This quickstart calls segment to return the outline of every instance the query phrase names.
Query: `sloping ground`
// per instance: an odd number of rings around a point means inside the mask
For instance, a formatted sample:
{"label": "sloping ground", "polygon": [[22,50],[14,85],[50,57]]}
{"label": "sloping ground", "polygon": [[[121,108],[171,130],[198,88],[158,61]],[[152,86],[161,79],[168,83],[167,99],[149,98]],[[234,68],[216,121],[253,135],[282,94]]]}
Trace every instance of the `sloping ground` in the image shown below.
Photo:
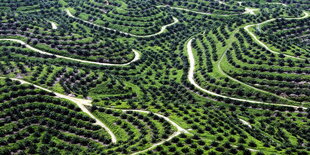
{"label": "sloping ground", "polygon": [[[34,87],[30,85],[20,84],[17,80],[12,81],[9,79],[1,79],[2,88],[1,95],[1,102],[0,106],[1,110],[1,121],[0,130],[2,135],[0,139],[2,143],[1,144],[0,152],[4,154],[9,152],[13,152],[17,153],[21,151],[31,153],[33,147],[37,145],[44,145],[49,146],[47,151],[53,148],[64,153],[74,151],[71,149],[77,149],[73,152],[95,152],[100,150],[105,145],[111,143],[109,136],[101,127],[95,124],[96,121],[81,111],[76,105],[71,102],[54,97],[52,93]],[[65,145],[70,145],[71,147],[63,148],[60,146],[61,142]],[[26,144],[30,147],[25,147],[22,145],[10,145],[13,144]],[[90,151],[89,146],[92,146],[94,149]],[[9,92],[3,92],[4,89]]]}
{"label": "sloping ground", "polygon": [[93,64],[105,66],[125,66],[130,64],[140,59],[140,53],[135,50],[133,50],[133,51],[135,55],[134,59],[127,63],[121,64],[104,63],[90,61],[78,59],[68,57],[59,55],[57,55],[47,52],[40,50],[31,46],[20,40],[16,39],[0,39],[0,41],[11,41],[19,43],[27,48],[28,48],[33,51],[46,55],[51,56],[58,58],[67,59],[65,60],[70,60],[83,63]]}
{"label": "sloping ground", "polygon": [[[309,63],[306,56],[284,55],[272,48],[255,33],[253,23],[263,23],[261,30],[265,30],[264,26],[277,21],[268,22],[271,17],[296,16],[300,13],[302,8],[277,5],[268,6],[257,3],[244,2],[239,8],[232,2],[215,2],[199,1],[195,2],[175,1],[164,8],[157,6],[165,1],[131,1],[80,0],[16,2],[19,6],[4,0],[0,0],[0,4],[6,11],[0,10],[0,33],[3,39],[0,43],[0,74],[10,79],[0,79],[0,154],[160,154],[251,154],[251,152],[270,154],[307,154],[309,143],[308,113],[309,102]],[[138,34],[125,30],[119,31],[115,25],[126,25],[126,28],[141,25],[141,30],[150,26],[149,22],[159,23],[150,31]],[[242,14],[244,7],[261,9],[255,16]],[[110,24],[98,24],[100,14],[109,13]],[[64,8],[70,8],[76,17],[69,17]],[[53,29],[48,21],[54,21],[57,25],[57,29]],[[142,52],[142,56],[130,49],[136,49]],[[73,10],[77,6],[86,8]],[[299,29],[294,24],[291,29]]]}
{"label": "sloping ground", "polygon": [[[142,148],[141,147],[142,151],[136,152],[133,148],[134,154],[145,152],[154,148],[159,145],[163,144],[165,142],[170,140],[174,137],[182,133],[189,133],[187,131],[168,118],[160,114],[152,113],[148,111],[140,110],[121,110],[122,112],[127,114],[128,116],[124,117],[123,115],[117,114],[123,119],[127,118],[129,122],[136,122],[140,120],[145,121],[143,118],[144,115],[140,115],[139,113],[148,114],[147,117],[153,117],[154,121],[159,119],[159,121],[155,123],[153,122],[151,123],[155,124],[149,127],[153,130],[149,130],[146,128],[143,130],[141,129],[141,125],[134,123],[131,125],[132,127],[137,126],[138,130],[135,134],[141,134],[138,131],[141,130],[143,136],[143,132],[150,132],[151,136],[145,136],[146,139],[153,137],[151,141],[155,143],[146,148]],[[116,144],[117,140],[115,135],[109,127],[113,128],[116,126],[110,122],[112,120],[106,120],[102,114],[104,112],[109,115],[110,114],[117,115],[110,110],[121,111],[117,109],[108,109],[106,110],[102,108],[98,107],[99,108],[97,112],[90,112],[85,106],[91,107],[91,101],[89,100],[80,99],[68,96],[58,93],[54,93],[51,91],[37,85],[31,85],[31,87],[37,88],[47,93],[51,93],[51,95],[55,95],[57,97],[69,100],[76,104],[82,111],[92,118],[92,122],[97,125],[105,129],[111,137],[111,142]],[[18,82],[21,84],[26,84],[29,86],[30,83],[20,79],[13,78],[11,79],[4,79],[7,81]],[[127,141],[122,141],[128,143],[132,141],[137,141],[136,143],[142,140],[144,140],[139,138],[135,140],[133,139],[127,139]],[[170,135],[168,134],[174,130],[170,127],[172,126],[178,130]],[[153,138],[158,136],[164,139],[163,140],[157,139],[153,139]],[[135,118],[129,116],[130,114],[134,114],[136,120],[131,120]],[[151,124],[149,123],[151,119],[147,119],[147,127]],[[134,137],[138,136],[131,133],[130,136]],[[109,126],[107,126],[102,122],[106,122]],[[158,135],[158,132],[162,132],[160,133],[164,135]],[[164,126],[159,126],[163,123]],[[95,113],[95,117],[93,114],[91,113]],[[5,78],[0,78],[2,80]],[[122,136],[118,138],[123,138]],[[125,131],[128,132],[130,131]]]}
{"label": "sloping ground", "polygon": [[91,22],[80,19],[72,15],[70,11],[67,8],[66,11],[69,17],[71,17],[75,19],[80,20],[86,23],[93,25],[97,27],[100,27],[104,29],[110,30],[115,32],[119,32],[119,33],[134,37],[142,38],[146,38],[156,36],[161,34],[165,32],[167,28],[168,27],[178,23],[180,21],[177,18],[173,17],[173,22],[169,24],[165,25],[160,28],[160,31],[153,34],[147,35],[138,35],[129,33],[114,29],[98,25],[99,24],[95,24]]}

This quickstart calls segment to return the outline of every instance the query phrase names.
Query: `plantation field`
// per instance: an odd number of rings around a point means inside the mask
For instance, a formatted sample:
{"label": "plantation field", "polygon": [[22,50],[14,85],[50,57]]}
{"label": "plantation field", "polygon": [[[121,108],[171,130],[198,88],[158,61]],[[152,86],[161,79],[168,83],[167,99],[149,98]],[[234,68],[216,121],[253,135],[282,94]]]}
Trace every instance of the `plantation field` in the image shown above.
{"label": "plantation field", "polygon": [[197,154],[258,154],[287,154],[306,155],[310,153],[310,3],[306,0],[167,0],[0,0],[0,155],[13,154],[134,154]]}

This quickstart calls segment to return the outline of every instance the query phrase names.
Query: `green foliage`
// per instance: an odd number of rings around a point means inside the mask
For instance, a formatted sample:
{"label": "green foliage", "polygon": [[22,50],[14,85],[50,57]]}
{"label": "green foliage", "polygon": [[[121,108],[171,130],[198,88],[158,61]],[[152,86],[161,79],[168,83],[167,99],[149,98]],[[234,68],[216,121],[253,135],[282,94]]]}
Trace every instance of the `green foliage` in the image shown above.
{"label": "green foliage", "polygon": [[[110,64],[127,64],[122,66],[89,64],[74,60],[65,59],[41,53],[15,41],[0,40],[0,77],[8,77],[0,79],[0,154],[129,154],[144,150],[144,154],[309,154],[309,111],[310,92],[309,47],[308,40],[309,18],[289,20],[285,17],[295,18],[303,16],[302,11],[309,9],[309,4],[302,0],[286,1],[266,0],[244,0],[241,4],[233,0],[218,1],[192,0],[117,0],[113,1],[99,0],[30,0],[0,0],[0,38],[21,40],[37,49],[64,57]],[[109,133],[95,124],[95,120],[84,113],[74,103],[58,98],[53,94],[29,85],[10,80],[9,78],[19,78],[47,89],[75,98],[92,100],[93,107],[85,107],[114,133],[118,140],[116,144],[112,143]],[[186,45],[193,37],[192,47],[195,60],[194,80],[201,88],[219,95],[213,95],[195,87],[188,79],[189,63]],[[247,32],[243,27],[261,22],[276,19],[261,25],[249,27],[249,31],[272,50],[266,49]],[[165,115],[190,133],[179,133],[172,123],[153,113]],[[245,8],[256,8],[260,10],[256,15],[243,14]],[[168,27],[163,33],[157,34],[164,26],[173,23],[173,16],[180,21]],[[125,109],[143,109],[154,113],[133,112],[118,110]],[[141,56],[138,61],[131,63],[135,56],[133,48],[140,52]],[[76,18],[70,16],[65,12],[67,8]],[[57,29],[53,29],[50,22],[57,23]],[[135,35],[144,36],[153,34],[157,35],[145,37],[135,37]],[[153,144],[163,143],[148,150]]]}

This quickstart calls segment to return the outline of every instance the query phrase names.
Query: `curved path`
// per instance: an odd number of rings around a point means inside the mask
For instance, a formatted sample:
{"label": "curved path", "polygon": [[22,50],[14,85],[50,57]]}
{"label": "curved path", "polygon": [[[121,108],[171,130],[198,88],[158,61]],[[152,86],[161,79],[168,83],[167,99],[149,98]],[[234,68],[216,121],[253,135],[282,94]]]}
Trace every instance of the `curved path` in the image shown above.
{"label": "curved path", "polygon": [[[274,2],[267,2],[267,4],[271,4],[280,5],[287,6],[287,4]],[[241,1],[236,2],[240,5],[239,6],[243,5],[241,4],[245,2],[242,1]]]}
{"label": "curved path", "polygon": [[259,11],[259,9],[253,8],[245,8],[245,12],[242,14],[248,14],[255,15],[255,11]]}
{"label": "curved path", "polygon": [[225,56],[228,50],[227,48],[226,50],[222,55],[220,59],[217,64],[217,67],[220,73],[225,76],[231,80],[236,82],[242,85],[250,88],[260,92],[266,93],[279,98],[290,101],[292,101],[284,97],[276,95],[267,91],[260,89],[245,83],[239,80],[232,77],[226,73],[222,70],[221,63]]}
{"label": "curved path", "polygon": [[[185,129],[184,129],[177,124],[167,117],[163,115],[157,113],[153,113],[153,114],[158,116],[159,117],[163,118],[164,119],[172,125],[177,128],[177,131],[183,133],[190,133]],[[133,112],[146,113],[148,114],[152,112],[144,110],[127,109],[122,109],[110,108],[108,109],[122,110],[124,112],[129,112],[127,111]]]}
{"label": "curved path", "polygon": [[306,109],[308,108],[297,106],[292,105],[280,104],[268,103],[259,101],[244,99],[237,98],[221,95],[210,91],[203,88],[196,83],[194,79],[195,67],[195,60],[192,49],[192,45],[191,45],[194,38],[191,38],[187,43],[187,48],[188,56],[190,67],[189,71],[188,72],[188,79],[190,82],[192,84],[197,88],[202,91],[211,95],[223,98],[227,98],[232,100],[246,102],[259,104],[272,105],[278,106],[291,107],[296,108],[294,109],[301,108]]}
{"label": "curved path", "polygon": [[[106,130],[109,134],[111,137],[111,139],[112,143],[116,143],[117,141],[116,137],[112,131],[104,124],[98,119],[93,115],[91,113],[85,106],[85,105],[89,106],[93,105],[90,103],[93,101],[89,100],[81,99],[73,97],[72,97],[58,93],[54,92],[50,90],[37,85],[31,83],[23,80],[21,79],[13,78],[9,78],[12,80],[21,82],[21,84],[27,84],[32,85],[37,88],[45,91],[54,93],[57,97],[66,99],[71,101],[77,104],[82,111],[86,113],[92,118],[96,120],[95,124],[100,126]],[[6,78],[4,77],[0,77],[1,79]]]}
{"label": "curved path", "polygon": [[45,55],[54,56],[57,58],[60,58],[75,61],[83,63],[93,64],[105,66],[124,66],[129,65],[134,62],[140,59],[140,53],[137,51],[133,49],[133,51],[135,55],[134,59],[127,63],[122,64],[104,63],[97,62],[84,60],[72,58],[64,56],[52,54],[53,53],[46,52],[33,47],[21,40],[15,39],[0,39],[0,41],[10,41],[19,43],[27,48],[31,50]]}
{"label": "curved path", "polygon": [[272,4],[285,6],[286,8],[287,4],[274,2],[268,2],[268,4]]}
{"label": "curved path", "polygon": [[170,136],[166,139],[157,143],[154,144],[150,147],[144,150],[139,151],[134,153],[131,154],[134,155],[135,155],[143,153],[153,149],[158,146],[161,145],[167,141],[169,141],[175,137],[181,134],[182,133],[178,131],[176,132],[175,132]]}
{"label": "curved path", "polygon": [[[242,82],[243,81],[239,81],[239,80],[234,78],[227,74],[223,71],[220,65],[227,52],[228,48],[227,48],[225,52],[222,55],[217,65],[218,68],[220,73],[224,75],[230,79],[241,84],[245,86],[253,89],[257,91],[261,91],[260,92],[272,94],[273,96],[278,97],[282,99],[284,99],[290,101],[292,101],[284,97],[273,94],[269,92],[255,87]],[[296,19],[302,19],[307,17],[308,15],[306,12],[306,16],[305,16],[298,18],[293,18]],[[270,22],[270,20],[269,20],[267,21],[266,21],[262,23],[261,23],[257,26],[261,26],[260,25],[265,23],[266,22]],[[230,45],[229,43],[227,47],[231,46],[231,43]]]}
{"label": "curved path", "polygon": [[160,34],[164,33],[164,32],[167,28],[168,27],[178,23],[180,21],[177,18],[173,17],[174,22],[166,25],[162,26],[160,31],[154,34],[148,35],[137,35],[125,32],[110,28],[99,25],[91,22],[87,21],[84,20],[74,16],[67,8],[66,10],[65,10],[68,16],[75,19],[79,20],[92,25],[103,28],[109,30],[113,31],[117,32],[116,31],[122,34],[128,35],[129,36],[141,38],[145,38],[159,35]]}
{"label": "curved path", "polygon": [[191,12],[204,15],[210,15],[225,16],[239,15],[241,14],[214,14],[205,12],[201,12],[188,9],[185,8],[173,7],[169,5],[159,5],[155,7],[169,7],[173,9],[187,11],[187,12]]}
{"label": "curved path", "polygon": [[[258,39],[254,33],[249,30],[251,27],[258,26],[271,22],[276,20],[276,18],[274,18],[269,20],[268,20],[261,23],[256,24],[248,25],[244,27],[245,31],[250,34],[251,37],[258,43],[266,49],[272,53],[277,54],[281,54],[281,53],[271,50],[270,48]],[[294,20],[303,19],[309,17],[309,13],[305,11],[304,12],[305,15],[303,17],[293,18],[285,18],[283,19],[290,20]],[[282,54],[287,57],[301,60],[305,60],[305,59],[289,55],[285,54]]]}
{"label": "curved path", "polygon": [[[18,81],[22,84],[27,84],[32,85],[36,88],[49,92],[54,93],[57,97],[66,99],[71,101],[77,104],[83,112],[87,113],[90,117],[96,120],[96,124],[102,127],[110,134],[112,142],[115,143],[117,142],[116,136],[114,134],[109,128],[92,114],[85,106],[92,106],[91,102],[93,101],[91,100],[83,99],[72,97],[62,94],[55,92],[37,85],[31,83],[21,79],[14,78],[10,78],[11,80]],[[175,132],[166,139],[154,144],[150,147],[144,150],[137,152],[136,152],[133,154],[137,154],[145,152],[154,148],[159,145],[163,144],[164,142],[168,141],[182,133],[185,133],[190,134],[187,130],[183,128],[174,122],[169,118],[161,114],[155,113],[152,114],[156,115],[164,119],[177,129],[177,131]],[[151,113],[150,111],[142,110],[127,109],[123,109],[107,108],[108,109],[116,110],[120,110],[124,112],[131,111],[133,112],[148,113],[146,114]],[[0,79],[7,78],[5,77],[0,77]]]}
{"label": "curved path", "polygon": [[52,26],[52,29],[56,30],[58,28],[55,22],[50,22]]}
{"label": "curved path", "polygon": [[[147,151],[151,150],[160,145],[161,145],[167,141],[169,141],[175,137],[181,134],[181,133],[185,133],[190,134],[188,131],[177,124],[167,117],[163,115],[156,113],[152,113],[155,115],[164,119],[168,122],[173,126],[177,128],[177,131],[175,132],[166,139],[163,140],[157,143],[153,144],[152,145],[152,146],[144,150],[139,151],[132,154],[133,155],[134,155],[146,152]],[[150,111],[140,110],[124,109],[114,109],[115,110],[120,110],[124,112],[130,111],[133,112],[147,113],[147,114],[151,113]],[[113,108],[107,108],[109,109],[113,109]]]}
{"label": "curved path", "polygon": [[248,122],[240,118],[239,117],[239,121],[243,124],[249,127],[250,128],[252,128],[251,124]]}

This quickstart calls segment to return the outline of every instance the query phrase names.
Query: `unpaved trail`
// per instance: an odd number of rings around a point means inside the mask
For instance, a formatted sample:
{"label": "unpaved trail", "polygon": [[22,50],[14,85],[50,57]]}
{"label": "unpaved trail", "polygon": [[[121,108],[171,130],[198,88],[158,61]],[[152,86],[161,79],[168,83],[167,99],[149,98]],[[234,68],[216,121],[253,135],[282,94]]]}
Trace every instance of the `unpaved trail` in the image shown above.
{"label": "unpaved trail", "polygon": [[162,26],[160,31],[156,33],[148,35],[137,35],[129,33],[114,29],[102,26],[91,22],[87,21],[84,20],[74,16],[67,8],[66,11],[66,12],[69,17],[79,20],[92,25],[103,28],[109,30],[130,36],[140,38],[146,38],[156,36],[161,34],[164,33],[167,28],[168,27],[176,24],[180,21],[177,18],[173,17],[174,22],[171,23],[166,25]]}
{"label": "unpaved trail", "polygon": [[[187,12],[191,12],[204,15],[209,15],[224,16],[230,16],[241,15],[239,14],[215,14],[211,13],[203,12],[196,11],[184,8],[177,7],[173,7],[168,5],[159,5],[156,7],[169,7],[173,9],[187,11]],[[255,15],[255,11],[257,11],[260,9],[245,8],[245,12],[241,13],[244,14],[251,14]],[[220,0],[219,2],[221,2]]]}
{"label": "unpaved trail", "polygon": [[154,144],[150,147],[144,150],[139,151],[134,153],[131,154],[134,155],[135,155],[143,153],[153,149],[158,146],[161,145],[167,141],[169,141],[175,137],[181,134],[182,133],[178,131],[176,132],[175,132],[170,136],[166,139],[157,143]]}
{"label": "unpaved trail", "polygon": [[239,119],[241,123],[249,127],[249,128],[253,128],[252,127],[250,123],[242,119]]}
{"label": "unpaved trail", "polygon": [[[153,114],[158,116],[159,117],[163,118],[172,125],[177,128],[177,131],[184,133],[190,133],[185,129],[184,129],[180,126],[167,117],[163,115],[157,113],[153,113]],[[152,112],[148,111],[142,110],[126,109],[117,109],[122,111],[125,112],[129,111],[134,112],[146,113],[148,114]],[[108,108],[111,109],[113,108]],[[115,110],[117,110],[116,108]]]}
{"label": "unpaved trail", "polygon": [[[270,19],[261,23],[256,24],[248,25],[244,27],[245,31],[250,34],[251,37],[258,43],[266,49],[272,53],[277,54],[281,54],[281,53],[271,50],[270,48],[257,38],[255,34],[249,30],[251,29],[249,28],[257,26],[260,27],[262,25],[276,20],[276,18],[272,18],[274,19]],[[304,12],[305,15],[303,17],[293,18],[285,18],[283,19],[290,20],[294,20],[303,19],[309,17],[309,13],[305,11]],[[283,54],[284,56],[295,59],[301,60],[305,60],[305,59],[297,57],[291,55]]]}
{"label": "unpaved trail", "polygon": [[[189,132],[185,129],[180,126],[167,117],[163,115],[156,113],[152,113],[155,115],[164,119],[172,125],[177,128],[177,131],[175,132],[166,139],[163,140],[157,143],[153,144],[152,145],[152,146],[146,149],[133,153],[132,155],[134,155],[146,152],[153,149],[158,146],[161,145],[167,141],[169,141],[175,137],[181,134],[181,133],[185,133],[189,134]],[[147,114],[151,113],[150,111],[140,110],[133,110],[129,109],[131,110],[125,109],[116,109],[118,110],[122,110],[124,112],[130,111],[133,112],[148,113]],[[113,108],[108,108],[111,109]]]}
{"label": "unpaved trail", "polygon": [[242,14],[248,14],[255,15],[255,11],[258,11],[260,9],[250,8],[245,8],[245,12]]}
{"label": "unpaved trail", "polygon": [[218,0],[219,4],[227,5],[225,1],[222,1]]}
{"label": "unpaved trail", "polygon": [[52,30],[53,28],[54,30],[58,29],[58,28],[55,22],[50,22],[52,26]]}
{"label": "unpaved trail", "polygon": [[[92,100],[76,98],[77,97],[72,97],[62,94],[55,92],[37,85],[31,83],[21,79],[14,78],[10,78],[11,80],[18,81],[22,84],[26,84],[33,85],[34,87],[45,91],[54,93],[57,97],[66,99],[71,101],[77,104],[83,112],[87,113],[90,117],[96,120],[96,124],[102,127],[103,128],[110,134],[112,142],[115,143],[117,142],[116,136],[114,134],[109,128],[92,114],[85,106],[92,106],[91,101],[92,103]],[[155,115],[164,119],[177,129],[177,131],[166,139],[154,144],[150,147],[144,150],[134,153],[135,154],[145,152],[154,148],[159,145],[163,144],[164,142],[168,141],[182,133],[185,133],[190,134],[187,130],[183,128],[169,118],[161,114],[156,113],[152,113]],[[108,109],[116,110],[120,110],[124,112],[131,111],[133,112],[148,113],[146,114],[151,113],[150,111],[142,110],[127,109],[123,109],[107,108]],[[0,77],[1,78],[7,78],[5,77]]]}
{"label": "unpaved trail", "polygon": [[[112,143],[116,143],[117,141],[116,137],[112,131],[104,124],[91,113],[84,105],[89,106],[93,105],[90,103],[92,102],[91,100],[81,99],[73,97],[72,97],[58,93],[54,92],[50,90],[37,85],[31,83],[23,80],[21,79],[14,78],[10,78],[11,80],[18,81],[22,84],[27,84],[32,85],[37,88],[45,91],[54,93],[57,97],[66,99],[71,101],[77,104],[83,112],[87,113],[89,116],[95,120],[96,120],[95,124],[100,126],[106,130],[109,134],[111,137],[111,139]],[[0,77],[0,78],[4,78],[5,77]]]}
{"label": "unpaved trail", "polygon": [[191,45],[194,38],[191,38],[187,43],[187,50],[190,67],[188,73],[188,79],[191,84],[192,84],[197,88],[202,91],[211,95],[223,98],[227,98],[232,100],[246,102],[259,104],[272,105],[278,106],[291,107],[296,108],[294,109],[301,108],[306,109],[308,108],[297,106],[292,105],[280,104],[268,103],[259,101],[244,99],[236,98],[222,95],[212,92],[201,87],[196,83],[194,79],[195,65],[195,60],[192,49],[192,45]]}
{"label": "unpaved trail", "polygon": [[276,95],[270,92],[260,89],[245,83],[239,80],[234,78],[235,77],[232,77],[226,73],[222,70],[221,63],[225,56],[228,50],[228,47],[232,46],[230,45],[232,44],[228,44],[226,51],[224,52],[220,58],[220,59],[217,64],[217,67],[220,73],[225,76],[231,80],[236,82],[246,87],[253,89],[257,91],[271,95],[276,97],[279,98],[290,101],[292,101],[284,97]]}
{"label": "unpaved trail", "polygon": [[97,62],[85,60],[77,59],[64,56],[52,54],[53,53],[46,52],[33,47],[21,40],[15,39],[0,39],[0,41],[10,41],[19,43],[23,45],[27,48],[35,52],[37,52],[45,55],[54,56],[57,58],[60,58],[75,61],[83,63],[93,64],[105,66],[124,66],[129,65],[134,62],[140,59],[140,53],[137,51],[133,49],[133,51],[135,55],[134,59],[127,63],[122,64],[104,63]]}
{"label": "unpaved trail", "polygon": [[286,7],[289,6],[287,4],[274,2],[270,2],[267,4],[269,4],[282,5]]}
{"label": "unpaved trail", "polygon": [[169,7],[173,9],[187,11],[187,12],[191,12],[204,15],[212,15],[223,16],[227,16],[238,15],[240,14],[214,14],[205,12],[201,12],[188,9],[184,8],[174,7],[167,5],[159,5],[155,7]]}
{"label": "unpaved trail", "polygon": [[[289,101],[293,101],[291,100],[290,100],[284,97],[276,95],[272,93],[255,87],[251,85],[245,83],[233,77],[232,77],[223,71],[222,66],[221,68],[221,64],[224,58],[225,57],[228,50],[232,45],[232,41],[229,41],[229,43],[227,43],[225,52],[221,55],[219,61],[217,63],[217,67],[220,73],[225,76],[231,80],[236,82],[244,86],[255,90],[261,92],[275,96],[275,97],[283,99]],[[236,30],[232,32],[231,36],[233,36],[239,31],[237,31]]]}

